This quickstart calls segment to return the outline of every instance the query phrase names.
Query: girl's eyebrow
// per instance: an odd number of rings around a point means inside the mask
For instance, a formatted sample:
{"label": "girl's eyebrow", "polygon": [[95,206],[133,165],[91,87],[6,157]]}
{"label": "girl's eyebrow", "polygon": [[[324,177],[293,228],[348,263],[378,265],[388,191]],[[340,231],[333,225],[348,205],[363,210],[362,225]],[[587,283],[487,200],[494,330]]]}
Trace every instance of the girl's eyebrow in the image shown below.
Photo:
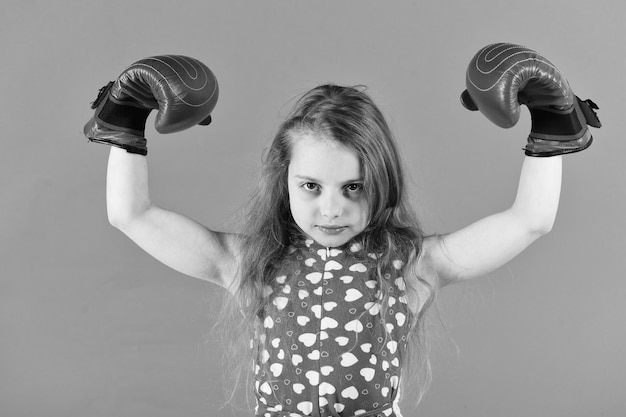
{"label": "girl's eyebrow", "polygon": [[[321,182],[321,181],[313,177],[312,177],[305,175],[301,175],[297,174],[293,176],[295,177],[294,178],[301,180],[318,183]],[[348,180],[342,183],[345,185],[346,184],[359,183],[365,182],[363,178],[359,177],[360,178]]]}
{"label": "girl's eyebrow", "polygon": [[303,175],[294,175],[294,178],[302,180],[308,180],[313,182],[317,181],[317,180],[311,177]]}

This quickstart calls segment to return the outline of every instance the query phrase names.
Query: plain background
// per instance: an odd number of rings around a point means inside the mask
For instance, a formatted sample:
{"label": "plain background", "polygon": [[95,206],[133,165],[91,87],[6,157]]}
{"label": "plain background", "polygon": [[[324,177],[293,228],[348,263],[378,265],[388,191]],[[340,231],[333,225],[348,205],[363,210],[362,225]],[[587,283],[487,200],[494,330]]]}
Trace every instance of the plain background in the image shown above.
{"label": "plain background", "polygon": [[498,129],[481,115],[464,110],[458,102],[468,61],[483,45],[504,40],[537,49],[560,67],[578,95],[598,102],[604,128],[593,131],[596,141],[588,151],[566,157],[560,213],[553,231],[506,266],[472,283],[442,291],[439,302],[441,320],[433,354],[434,382],[421,405],[415,409],[411,393],[405,393],[404,416],[582,416],[624,416],[626,411],[623,381],[626,370],[625,190],[624,91],[624,2],[617,0],[419,2],[415,1],[163,1],[41,1],[3,0],[0,10],[0,109],[2,141],[0,152],[0,416],[250,416],[250,412],[217,409],[223,401],[221,347],[210,333],[223,292],[204,282],[186,278],[151,259],[106,222],[104,193],[108,147],[85,142],[81,128],[93,112],[88,108],[99,88],[138,58],[167,53],[190,55],[204,61],[218,76],[221,93],[212,124],[169,136],[156,134],[150,118],[148,124],[152,193],[156,203],[186,214],[215,229],[225,230],[253,187],[263,151],[296,96],[319,83],[365,84],[390,120],[409,169],[412,195],[427,233],[452,231],[510,204],[514,196],[530,121],[526,111],[514,129]]}

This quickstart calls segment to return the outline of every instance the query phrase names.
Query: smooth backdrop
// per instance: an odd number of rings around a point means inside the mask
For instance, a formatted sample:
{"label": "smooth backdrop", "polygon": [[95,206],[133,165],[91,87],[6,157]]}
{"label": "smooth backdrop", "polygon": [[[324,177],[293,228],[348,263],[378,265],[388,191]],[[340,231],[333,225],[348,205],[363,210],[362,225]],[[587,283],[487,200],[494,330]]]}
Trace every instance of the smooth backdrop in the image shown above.
{"label": "smooth backdrop", "polygon": [[319,83],[365,84],[390,120],[408,167],[412,195],[427,233],[452,231],[512,203],[530,122],[526,110],[517,126],[504,131],[458,104],[467,64],[479,47],[503,40],[537,49],[559,66],[579,96],[597,101],[604,128],[593,130],[596,141],[588,151],[566,157],[560,211],[554,230],[506,266],[481,279],[440,293],[433,357],[434,383],[418,408],[411,392],[405,392],[404,416],[454,417],[509,416],[616,417],[626,415],[623,377],[626,373],[625,176],[624,104],[625,42],[624,1],[399,1],[153,0],[69,1],[3,0],[0,6],[0,129],[0,417],[129,416],[250,416],[252,412],[219,406],[224,402],[222,348],[211,332],[219,304],[227,294],[207,283],[185,277],[154,261],[107,223],[104,198],[107,146],[87,143],[81,132],[98,89],[136,59],[164,53],[191,55],[207,63],[219,78],[221,95],[210,127],[197,127],[175,135],[158,135],[148,120],[149,155],[153,201],[183,213],[215,229],[231,230],[233,217],[253,187],[263,151],[296,96]]}

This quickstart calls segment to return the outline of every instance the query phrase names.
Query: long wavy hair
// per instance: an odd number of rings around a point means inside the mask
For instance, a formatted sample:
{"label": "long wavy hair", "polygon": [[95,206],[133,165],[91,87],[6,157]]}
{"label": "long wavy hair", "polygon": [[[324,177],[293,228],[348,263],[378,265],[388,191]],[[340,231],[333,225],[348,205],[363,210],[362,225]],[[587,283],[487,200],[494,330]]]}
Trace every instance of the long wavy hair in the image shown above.
{"label": "long wavy hair", "polygon": [[[392,133],[383,115],[362,86],[350,87],[329,84],[316,87],[304,94],[296,103],[294,108],[279,128],[264,158],[259,186],[250,200],[242,234],[242,250],[236,301],[236,308],[241,328],[230,334],[251,335],[267,300],[267,288],[274,288],[274,268],[283,257],[293,238],[299,231],[290,211],[287,178],[293,144],[304,133],[313,133],[335,141],[356,154],[360,161],[370,218],[367,228],[358,236],[365,252],[378,254],[377,263],[378,280],[384,295],[386,282],[382,277],[394,259],[402,259],[407,265],[419,255],[423,239],[423,233],[407,201],[403,165]],[[420,392],[424,392],[430,380],[430,369],[422,317],[435,294],[426,281],[417,276],[405,277],[408,286],[423,294],[428,294],[427,299],[422,301],[424,307],[414,316],[410,360],[411,375],[417,376]]]}

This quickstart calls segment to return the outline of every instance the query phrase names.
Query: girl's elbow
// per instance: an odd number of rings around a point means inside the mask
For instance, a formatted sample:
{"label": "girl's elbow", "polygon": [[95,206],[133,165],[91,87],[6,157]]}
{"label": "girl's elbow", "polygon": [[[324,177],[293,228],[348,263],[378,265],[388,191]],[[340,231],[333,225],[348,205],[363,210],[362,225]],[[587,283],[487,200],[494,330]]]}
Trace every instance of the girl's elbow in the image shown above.
{"label": "girl's elbow", "polygon": [[109,224],[119,230],[123,230],[129,222],[128,217],[117,211],[109,209],[107,212],[107,216]]}
{"label": "girl's elbow", "polygon": [[522,233],[533,238],[533,240],[549,233],[552,229],[555,223],[556,213],[540,213],[516,212],[515,216],[516,222]]}
{"label": "girl's elbow", "polygon": [[539,236],[543,236],[551,232],[554,225],[554,224],[552,221],[551,223],[547,223],[538,229],[537,234],[538,232]]}
{"label": "girl's elbow", "polygon": [[114,227],[124,232],[134,225],[142,221],[145,216],[152,207],[151,202],[140,202],[134,201],[130,202],[122,200],[108,199],[106,205],[108,222]]}
{"label": "girl's elbow", "polygon": [[552,229],[556,220],[557,210],[532,208],[533,209],[521,209],[517,206],[513,206],[512,210],[516,218],[518,223],[529,235],[533,235],[539,237],[549,233]]}
{"label": "girl's elbow", "polygon": [[538,237],[545,235],[551,232],[554,226],[555,220],[555,216],[545,216],[530,224],[528,228],[533,235],[534,233]]}
{"label": "girl's elbow", "polygon": [[136,214],[131,211],[109,206],[107,209],[107,216],[109,224],[119,230],[124,232],[130,228],[137,218]]}

